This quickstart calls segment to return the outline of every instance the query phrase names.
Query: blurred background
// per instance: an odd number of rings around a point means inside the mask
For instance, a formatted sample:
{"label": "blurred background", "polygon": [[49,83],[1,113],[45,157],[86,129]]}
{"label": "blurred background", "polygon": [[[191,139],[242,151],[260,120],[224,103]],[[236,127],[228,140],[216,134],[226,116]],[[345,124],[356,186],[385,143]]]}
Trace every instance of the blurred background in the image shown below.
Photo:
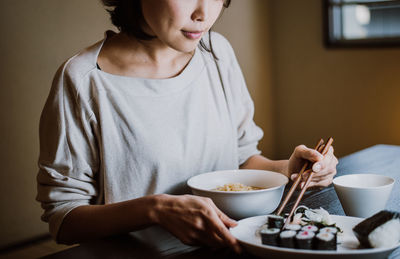
{"label": "blurred background", "polygon": [[[227,37],[233,46],[244,74],[256,108],[255,121],[264,131],[264,137],[259,146],[267,157],[275,159],[287,158],[296,145],[303,144],[313,146],[319,138],[333,136],[336,155],[340,157],[376,144],[400,144],[400,47],[372,48],[326,48],[323,39],[323,0],[298,1],[294,0],[233,0],[231,5],[223,14],[214,29]],[[83,48],[101,40],[106,29],[113,29],[106,12],[98,0],[35,0],[1,0],[0,23],[2,39],[0,43],[0,98],[1,140],[0,161],[1,165],[0,198],[1,213],[0,220],[0,248],[4,248],[41,237],[47,233],[47,225],[40,221],[41,209],[39,204],[35,201],[37,162],[39,148],[38,129],[40,114],[48,94],[53,76],[62,62]]]}

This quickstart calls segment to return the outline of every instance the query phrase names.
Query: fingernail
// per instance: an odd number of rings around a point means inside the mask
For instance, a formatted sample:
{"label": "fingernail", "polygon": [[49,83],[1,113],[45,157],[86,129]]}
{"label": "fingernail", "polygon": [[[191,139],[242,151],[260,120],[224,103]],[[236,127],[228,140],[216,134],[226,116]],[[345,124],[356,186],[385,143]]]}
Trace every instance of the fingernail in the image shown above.
{"label": "fingernail", "polygon": [[314,167],[312,168],[314,172],[318,173],[319,171],[320,173],[321,168],[321,164],[320,163],[316,163],[312,166]]}
{"label": "fingernail", "polygon": [[292,174],[291,176],[291,180],[295,180],[297,178],[298,174]]}

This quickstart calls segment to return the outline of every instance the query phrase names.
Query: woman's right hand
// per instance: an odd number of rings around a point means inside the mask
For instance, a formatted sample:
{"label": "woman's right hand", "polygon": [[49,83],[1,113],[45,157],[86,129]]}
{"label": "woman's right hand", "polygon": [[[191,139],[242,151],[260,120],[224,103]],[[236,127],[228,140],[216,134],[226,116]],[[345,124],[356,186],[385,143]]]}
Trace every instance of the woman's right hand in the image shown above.
{"label": "woman's right hand", "polygon": [[221,247],[228,246],[232,248],[235,252],[240,253],[241,249],[238,242],[228,230],[229,227],[233,227],[237,225],[236,221],[232,220],[216,207],[212,200],[208,198],[190,195],[180,195],[180,196],[161,194],[157,200],[153,215],[155,222],[163,227],[179,239],[185,244],[190,245],[206,245],[210,247]]}

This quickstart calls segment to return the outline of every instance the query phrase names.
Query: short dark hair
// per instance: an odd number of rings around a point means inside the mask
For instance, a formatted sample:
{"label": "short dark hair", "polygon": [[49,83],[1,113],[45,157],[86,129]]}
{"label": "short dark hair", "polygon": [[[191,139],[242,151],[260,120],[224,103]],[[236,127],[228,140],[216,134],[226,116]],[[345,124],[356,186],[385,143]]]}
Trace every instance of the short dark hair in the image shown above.
{"label": "short dark hair", "polygon": [[[113,25],[117,27],[120,31],[125,33],[140,40],[150,40],[156,37],[152,36],[143,31],[141,26],[144,19],[141,4],[141,0],[101,0],[104,6],[109,7],[107,10],[110,15],[111,20]],[[211,41],[211,35],[209,30],[209,48],[204,42],[202,38],[200,42],[200,46],[205,50],[211,53],[215,59],[218,59],[213,51]],[[227,8],[230,4],[231,0],[224,0],[223,8]]]}

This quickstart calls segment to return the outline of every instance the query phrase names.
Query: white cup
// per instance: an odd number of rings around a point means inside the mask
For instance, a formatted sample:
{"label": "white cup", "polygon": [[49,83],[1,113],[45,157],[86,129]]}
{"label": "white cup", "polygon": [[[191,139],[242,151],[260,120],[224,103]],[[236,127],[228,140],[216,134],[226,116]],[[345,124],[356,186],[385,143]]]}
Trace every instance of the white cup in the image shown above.
{"label": "white cup", "polygon": [[338,196],[342,206],[347,216],[351,216],[367,218],[384,209],[391,193],[395,180],[387,176],[372,174],[352,174],[350,175],[346,175],[334,178],[333,182],[335,190]]}

